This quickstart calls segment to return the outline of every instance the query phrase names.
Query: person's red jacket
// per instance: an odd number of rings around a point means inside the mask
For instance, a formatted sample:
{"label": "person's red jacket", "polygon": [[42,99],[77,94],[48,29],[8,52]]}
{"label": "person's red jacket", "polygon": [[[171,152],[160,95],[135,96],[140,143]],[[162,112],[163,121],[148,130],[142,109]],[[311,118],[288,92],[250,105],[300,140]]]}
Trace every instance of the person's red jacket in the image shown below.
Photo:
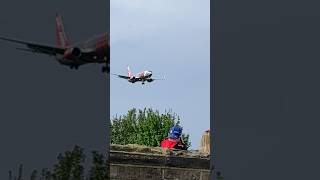
{"label": "person's red jacket", "polygon": [[168,138],[164,139],[161,143],[161,147],[163,148],[176,149],[186,150],[187,148],[187,146],[180,141],[173,139],[169,139]]}

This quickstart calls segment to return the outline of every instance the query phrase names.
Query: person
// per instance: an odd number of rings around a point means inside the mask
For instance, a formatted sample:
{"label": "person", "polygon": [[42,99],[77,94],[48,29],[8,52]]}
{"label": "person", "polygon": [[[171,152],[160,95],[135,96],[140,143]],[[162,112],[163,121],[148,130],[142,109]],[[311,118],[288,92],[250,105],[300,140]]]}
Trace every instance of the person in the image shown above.
{"label": "person", "polygon": [[162,139],[161,146],[162,148],[177,149],[183,150],[187,150],[188,148],[188,147],[183,141],[181,136],[182,134],[182,127],[176,125],[172,127],[171,127],[168,134],[168,137],[163,140]]}

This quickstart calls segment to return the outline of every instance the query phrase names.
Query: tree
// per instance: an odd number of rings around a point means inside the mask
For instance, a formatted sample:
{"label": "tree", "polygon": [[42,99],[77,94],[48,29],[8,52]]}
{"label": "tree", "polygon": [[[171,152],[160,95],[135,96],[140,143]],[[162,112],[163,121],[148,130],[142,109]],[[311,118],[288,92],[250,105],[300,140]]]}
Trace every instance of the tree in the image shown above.
{"label": "tree", "polygon": [[72,160],[72,172],[71,170],[72,178],[70,179],[75,180],[79,180],[84,179],[84,169],[83,164],[85,160],[85,155],[83,151],[83,149],[78,146],[75,146],[72,152],[71,158]]}
{"label": "tree", "polygon": [[[169,129],[174,125],[180,125],[180,118],[174,113],[170,111],[166,111],[164,114],[160,114],[159,111],[155,111],[150,108],[137,111],[134,107],[133,109],[129,110],[127,114],[122,116],[113,118],[111,121],[110,130],[111,128],[111,143],[116,144],[123,144],[121,145],[130,144],[136,144],[149,146],[154,147],[160,146],[160,141],[167,137]],[[189,135],[183,134],[182,137],[185,143],[190,146]]]}
{"label": "tree", "polygon": [[45,173],[44,180],[51,180],[52,178],[52,174],[48,169]]}
{"label": "tree", "polygon": [[93,165],[90,170],[89,175],[89,180],[106,180],[108,178],[107,173],[107,164],[102,154],[100,154],[96,151],[93,151],[92,154],[93,159],[92,162]]}
{"label": "tree", "polygon": [[37,170],[33,170],[30,177],[30,180],[36,180],[37,178]]}
{"label": "tree", "polygon": [[[74,146],[73,151],[66,151],[62,154],[61,152],[57,157],[58,161],[53,167],[53,173],[48,168],[44,168],[40,171],[38,179],[38,170],[33,170],[30,176],[30,180],[85,180],[84,174],[84,169],[83,165],[86,157],[84,153],[84,149],[78,146]],[[88,172],[88,176],[86,180],[103,180],[108,179],[108,165],[103,155],[98,153],[97,151],[92,151],[92,167]],[[22,177],[23,166],[22,163],[19,167],[18,176],[14,176],[14,180],[23,180]],[[13,176],[12,171],[9,171],[9,180],[12,180]]]}
{"label": "tree", "polygon": [[68,179],[75,180],[81,180],[85,177],[83,176],[84,170],[83,165],[85,158],[85,156],[83,152],[83,149],[76,145],[72,151],[67,151],[63,154],[65,155],[59,154],[58,159],[58,164],[54,165],[54,168],[53,179],[58,180],[70,180]]}
{"label": "tree", "polygon": [[52,180],[52,174],[47,168],[43,168],[41,171],[41,176],[40,180]]}
{"label": "tree", "polygon": [[[19,167],[18,172],[18,176],[14,176],[14,180],[23,180],[23,176],[22,178],[23,174],[23,164],[20,164]],[[13,176],[13,174],[11,170],[9,172],[9,180],[12,180]]]}

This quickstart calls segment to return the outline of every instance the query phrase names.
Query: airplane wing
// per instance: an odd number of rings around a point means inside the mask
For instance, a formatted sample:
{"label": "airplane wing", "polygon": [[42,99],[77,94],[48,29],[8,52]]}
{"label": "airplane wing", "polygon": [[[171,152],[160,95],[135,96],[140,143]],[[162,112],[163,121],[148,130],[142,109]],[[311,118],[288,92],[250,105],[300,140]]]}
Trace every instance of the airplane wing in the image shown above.
{"label": "airplane wing", "polygon": [[28,48],[29,49],[17,48],[18,50],[22,50],[31,52],[36,53],[47,54],[53,56],[57,55],[58,54],[64,54],[65,50],[64,48],[60,48],[52,46],[47,45],[43,45],[34,43],[27,42],[14,39],[4,38],[6,37],[0,37],[0,40],[8,41],[11,42],[26,45]]}
{"label": "airplane wing", "polygon": [[117,76],[120,78],[127,79],[129,79],[129,77],[127,76],[115,74],[111,74]]}
{"label": "airplane wing", "polygon": [[164,78],[149,78],[145,80],[148,82],[152,82],[156,80],[165,80],[165,76]]}
{"label": "airplane wing", "polygon": [[161,79],[151,79],[154,80],[166,80],[163,78]]}
{"label": "airplane wing", "polygon": [[153,80],[151,81],[156,80],[165,80],[165,77],[161,78],[149,78]]}

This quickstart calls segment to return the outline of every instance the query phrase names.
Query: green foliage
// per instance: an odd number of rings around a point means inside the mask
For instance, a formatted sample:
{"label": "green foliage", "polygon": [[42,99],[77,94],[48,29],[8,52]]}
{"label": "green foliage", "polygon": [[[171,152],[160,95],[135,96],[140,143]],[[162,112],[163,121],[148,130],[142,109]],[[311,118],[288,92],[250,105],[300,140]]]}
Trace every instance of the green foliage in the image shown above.
{"label": "green foliage", "polygon": [[191,142],[189,140],[189,134],[182,134],[182,139],[185,144],[189,147],[191,146]]}
{"label": "green foliage", "polygon": [[92,154],[93,158],[92,162],[93,166],[91,167],[89,180],[106,180],[108,178],[107,171],[107,164],[102,154],[100,154],[96,151],[93,151]]}
{"label": "green foliage", "polygon": [[[23,180],[22,175],[23,177],[22,173],[23,175],[23,166],[21,163],[19,166],[18,172],[18,176],[14,176],[14,180]],[[9,180],[12,180],[13,178],[13,174],[11,170],[7,173],[9,173]]]}
{"label": "green foliage", "polygon": [[[174,113],[170,111],[160,114],[159,111],[155,111],[150,108],[137,111],[134,107],[133,109],[129,110],[127,114],[122,116],[113,118],[111,121],[111,143],[124,145],[129,144],[136,144],[150,146],[155,147],[160,146],[160,141],[167,137],[169,129],[174,125],[180,125],[180,118]],[[185,143],[189,145],[191,144],[189,141],[189,135],[182,134],[182,137]]]}
{"label": "green foliage", "polygon": [[37,170],[33,170],[30,177],[30,180],[37,180]]}
{"label": "green foliage", "polygon": [[43,168],[41,172],[41,176],[40,180],[52,180],[53,176],[51,172],[46,168]]}
{"label": "green foliage", "polygon": [[[38,177],[38,170],[33,170],[29,177],[30,177],[30,180],[104,180],[108,179],[108,174],[107,163],[103,155],[98,153],[97,151],[92,151],[92,165],[90,171],[87,172],[88,177],[83,176],[85,170],[83,166],[86,157],[83,149],[78,146],[75,146],[72,151],[65,151],[64,154],[60,153],[57,157],[58,161],[53,167],[53,173],[47,168],[43,168],[40,172]],[[14,176],[14,180],[23,180],[22,175],[23,165],[19,166],[18,176]],[[9,180],[13,180],[13,176],[12,171],[9,171]]]}
{"label": "green foliage", "polygon": [[68,179],[75,180],[79,180],[83,179],[83,175],[84,171],[83,165],[85,158],[85,156],[83,152],[83,149],[76,145],[72,151],[67,151],[63,154],[65,155],[59,154],[58,159],[59,160],[58,164],[54,165],[54,170],[53,179],[56,180],[70,180]]}

